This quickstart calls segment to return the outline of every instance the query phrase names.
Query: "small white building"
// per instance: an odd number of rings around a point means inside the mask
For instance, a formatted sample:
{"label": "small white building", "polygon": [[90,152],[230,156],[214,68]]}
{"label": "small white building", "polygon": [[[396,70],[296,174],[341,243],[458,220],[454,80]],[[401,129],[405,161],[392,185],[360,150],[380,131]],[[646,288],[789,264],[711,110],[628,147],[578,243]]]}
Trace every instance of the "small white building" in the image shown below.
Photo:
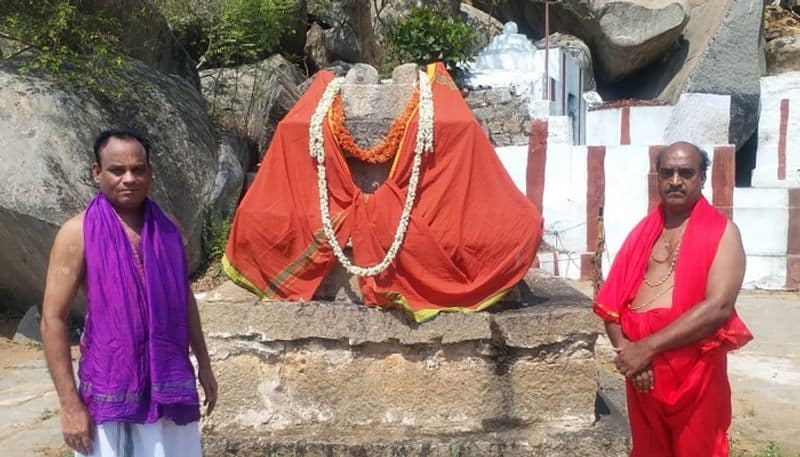
{"label": "small white building", "polygon": [[513,21],[505,24],[502,35],[495,36],[491,42],[476,58],[475,63],[469,66],[465,80],[466,85],[475,88],[511,88],[517,96],[525,98],[529,101],[529,114],[532,119],[550,118],[552,123],[559,126],[557,134],[570,144],[584,144],[586,137],[586,104],[582,96],[583,92],[584,71],[574,57],[560,47],[554,47],[547,50],[538,48],[524,35],[518,33],[517,26]]}

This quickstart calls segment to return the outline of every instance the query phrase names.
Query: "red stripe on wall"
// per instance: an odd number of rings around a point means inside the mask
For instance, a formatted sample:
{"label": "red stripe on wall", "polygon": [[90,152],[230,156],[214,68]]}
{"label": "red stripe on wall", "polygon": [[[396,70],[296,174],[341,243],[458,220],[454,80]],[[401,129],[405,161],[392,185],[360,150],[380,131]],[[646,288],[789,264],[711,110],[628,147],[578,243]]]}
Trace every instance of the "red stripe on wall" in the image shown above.
{"label": "red stripe on wall", "polygon": [[592,275],[592,265],[591,260],[596,247],[598,228],[598,219],[600,208],[604,206],[605,196],[605,170],[604,163],[606,150],[605,146],[589,146],[587,149],[587,189],[586,212],[586,254],[581,256],[581,279],[591,279]]}
{"label": "red stripe on wall", "polygon": [[714,147],[712,162],[711,178],[712,192],[712,204],[719,210],[729,218],[733,218],[733,194],[735,183],[735,148],[731,146]]}
{"label": "red stripe on wall", "polygon": [[800,288],[800,188],[788,189],[789,194],[787,250],[787,270],[786,287],[790,289],[796,289]]}
{"label": "red stripe on wall", "polygon": [[663,150],[667,146],[659,145],[654,145],[649,147],[649,159],[650,167],[648,175],[648,213],[657,207],[660,202],[660,198],[658,188],[658,178],[656,166],[656,157],[661,150]]}
{"label": "red stripe on wall", "polygon": [[620,133],[620,145],[628,145],[631,143],[630,134],[630,107],[624,107],[621,112]]}
{"label": "red stripe on wall", "polygon": [[778,180],[786,180],[786,141],[789,110],[789,99],[782,99],[780,107],[779,141],[778,144]]}
{"label": "red stripe on wall", "polygon": [[548,122],[545,120],[534,120],[532,126],[529,142],[528,157],[526,172],[526,194],[529,199],[539,211],[541,213],[543,209],[543,194],[545,182],[545,169],[547,149],[548,127]]}

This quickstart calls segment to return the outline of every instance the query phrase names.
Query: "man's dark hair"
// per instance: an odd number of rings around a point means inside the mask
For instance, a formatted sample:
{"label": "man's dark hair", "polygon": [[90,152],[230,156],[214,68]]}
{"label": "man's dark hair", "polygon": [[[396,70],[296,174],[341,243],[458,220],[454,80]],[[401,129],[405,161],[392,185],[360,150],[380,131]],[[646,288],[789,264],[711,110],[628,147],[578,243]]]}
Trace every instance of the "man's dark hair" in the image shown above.
{"label": "man's dark hair", "polygon": [[686,147],[695,151],[700,159],[699,164],[699,170],[702,177],[706,177],[708,168],[710,164],[709,156],[707,152],[693,143],[682,141],[673,143],[660,151],[656,154],[655,164],[657,171],[660,167],[661,158],[664,152],[671,150],[677,147]]}
{"label": "man's dark hair", "polygon": [[150,150],[151,146],[148,140],[141,134],[129,128],[115,128],[111,129],[105,130],[98,134],[95,140],[93,148],[94,156],[97,164],[100,165],[100,152],[106,145],[111,138],[116,138],[122,140],[136,140],[142,145],[145,151],[148,165],[150,164]]}

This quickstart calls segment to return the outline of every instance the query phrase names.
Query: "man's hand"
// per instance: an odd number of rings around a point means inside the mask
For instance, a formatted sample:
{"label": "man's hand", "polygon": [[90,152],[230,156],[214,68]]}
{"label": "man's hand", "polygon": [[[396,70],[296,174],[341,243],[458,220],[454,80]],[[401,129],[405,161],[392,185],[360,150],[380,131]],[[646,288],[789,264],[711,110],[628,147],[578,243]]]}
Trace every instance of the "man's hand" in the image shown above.
{"label": "man's hand", "polygon": [[643,371],[633,375],[630,379],[636,389],[640,392],[648,392],[654,388],[654,375],[652,367],[648,367]]}
{"label": "man's hand", "polygon": [[198,378],[204,390],[204,394],[205,398],[204,403],[206,407],[206,416],[210,416],[215,406],[217,400],[218,386],[212,370],[208,364],[200,367],[198,371]]}
{"label": "man's hand", "polygon": [[92,439],[94,424],[85,406],[78,400],[74,400],[65,405],[62,405],[61,416],[62,431],[65,443],[71,448],[81,454],[87,455],[92,453]]}
{"label": "man's hand", "polygon": [[647,343],[641,342],[625,342],[618,347],[613,348],[617,353],[615,364],[619,372],[625,376],[630,377],[644,371],[650,364],[654,354]]}

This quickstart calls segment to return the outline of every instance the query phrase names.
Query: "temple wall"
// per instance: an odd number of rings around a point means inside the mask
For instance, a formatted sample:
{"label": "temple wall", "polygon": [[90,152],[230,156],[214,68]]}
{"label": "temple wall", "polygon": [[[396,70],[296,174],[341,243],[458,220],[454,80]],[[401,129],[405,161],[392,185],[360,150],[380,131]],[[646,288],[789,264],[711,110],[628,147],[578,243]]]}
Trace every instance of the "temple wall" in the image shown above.
{"label": "temple wall", "polygon": [[591,278],[591,257],[595,248],[597,229],[595,218],[603,206],[607,254],[603,256],[604,275],[629,231],[658,202],[654,158],[660,147],[678,140],[690,141],[707,150],[712,161],[703,193],[712,204],[735,221],[741,232],[747,258],[747,266],[743,287],[771,289],[799,288],[800,279],[800,73],[762,78],[762,109],[757,166],[753,174],[753,188],[735,188],[735,149],[727,143],[729,123],[730,97],[710,94],[684,94],[675,106],[630,106],[589,111],[587,121],[587,146],[573,146],[567,141],[568,129],[559,117],[534,121],[529,148],[499,148],[498,153],[520,189],[542,210],[545,222],[544,249],[539,255],[541,267],[560,276],[572,278]]}
{"label": "temple wall", "polygon": [[586,144],[612,146],[629,144],[638,145],[652,145],[669,144],[679,140],[692,142],[698,144],[727,144],[730,113],[730,96],[694,93],[687,93],[682,95],[676,105],[654,106],[631,106],[593,110],[587,113],[587,125]]}
{"label": "temple wall", "polygon": [[734,221],[738,224],[747,255],[747,267],[744,288],[774,289],[795,288],[800,284],[800,272],[798,260],[800,256],[800,208],[800,189],[772,188],[737,188],[734,192]]}
{"label": "temple wall", "polygon": [[528,106],[530,100],[525,96],[518,95],[513,88],[498,88],[496,89],[472,90],[467,93],[465,100],[483,129],[494,145],[500,146],[519,145],[527,145],[531,122]]}
{"label": "temple wall", "polygon": [[[498,148],[498,154],[520,190],[541,206],[545,224],[544,245],[539,257],[542,268],[559,276],[575,279],[591,277],[590,257],[595,249],[597,226],[594,221],[601,205],[604,209],[604,225],[607,251],[603,258],[604,274],[608,273],[610,265],[630,230],[658,201],[654,165],[655,154],[661,146],[577,146],[549,143],[539,148]],[[740,230],[747,257],[747,266],[743,287],[770,289],[796,288],[800,282],[800,189],[774,188],[734,188],[735,161],[733,147],[726,145],[700,144],[710,155],[712,161],[703,193],[710,202],[734,220]],[[538,175],[534,169],[542,164],[544,171]]]}
{"label": "temple wall", "polygon": [[758,150],[756,160],[756,167],[753,171],[752,180],[753,187],[800,187],[800,72],[795,72],[761,78],[761,114],[759,122]]}

